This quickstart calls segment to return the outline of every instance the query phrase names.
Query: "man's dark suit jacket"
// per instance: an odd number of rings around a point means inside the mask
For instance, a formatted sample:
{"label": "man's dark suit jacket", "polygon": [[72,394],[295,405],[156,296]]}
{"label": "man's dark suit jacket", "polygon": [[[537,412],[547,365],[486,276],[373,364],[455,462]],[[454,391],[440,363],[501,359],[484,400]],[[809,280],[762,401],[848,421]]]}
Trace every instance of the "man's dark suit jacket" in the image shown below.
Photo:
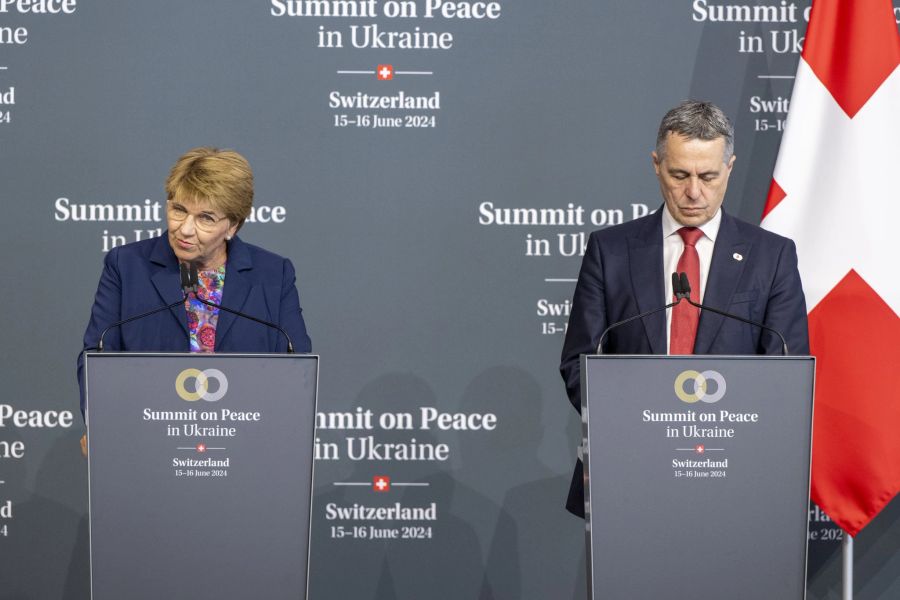
{"label": "man's dark suit jacket", "polygon": [[[662,211],[662,207],[653,214],[631,222],[592,233],[589,239],[575,291],[560,367],[571,404],[581,412],[580,354],[595,354],[601,333],[612,323],[664,305],[672,300],[665,299],[665,277],[672,275],[663,273]],[[793,241],[731,217],[723,212],[703,297],[703,304],[763,323],[781,332],[785,336],[791,355],[809,354],[806,306],[798,270],[796,249]],[[781,354],[781,343],[777,336],[753,326],[702,310],[694,350],[695,354],[741,355],[746,354]],[[612,330],[604,341],[604,353],[625,354],[667,354],[666,312],[660,312]],[[584,514],[582,464],[578,460],[567,500],[567,509],[580,517]]]}
{"label": "man's dark suit jacket", "polygon": [[[84,349],[96,348],[101,332],[114,322],[178,301],[182,296],[178,261],[168,242],[168,235],[165,231],[162,236],[114,248],[107,254],[84,339]],[[309,352],[312,346],[302,317],[293,266],[289,260],[233,237],[227,244],[227,263],[222,305],[280,325],[289,333],[295,352]],[[183,304],[173,308],[110,330],[104,338],[104,349],[111,351],[141,351],[186,352],[190,350],[187,314]],[[285,352],[288,346],[280,331],[220,310],[217,324],[215,351],[254,353]],[[83,355],[79,354],[77,374],[81,390],[81,405],[84,412]]]}

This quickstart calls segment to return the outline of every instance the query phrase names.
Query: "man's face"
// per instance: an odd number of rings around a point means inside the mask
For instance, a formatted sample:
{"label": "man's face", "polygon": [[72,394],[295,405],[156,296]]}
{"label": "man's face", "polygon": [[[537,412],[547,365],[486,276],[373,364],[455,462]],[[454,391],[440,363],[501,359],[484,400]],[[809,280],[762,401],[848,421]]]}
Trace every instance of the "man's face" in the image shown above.
{"label": "man's face", "polygon": [[654,168],[659,181],[661,193],[672,216],[682,225],[695,227],[705,224],[715,215],[723,201],[735,157],[731,156],[727,164],[723,162],[725,139],[721,137],[713,140],[689,139],[679,134],[668,132],[665,155],[661,161],[656,152],[652,153]]}

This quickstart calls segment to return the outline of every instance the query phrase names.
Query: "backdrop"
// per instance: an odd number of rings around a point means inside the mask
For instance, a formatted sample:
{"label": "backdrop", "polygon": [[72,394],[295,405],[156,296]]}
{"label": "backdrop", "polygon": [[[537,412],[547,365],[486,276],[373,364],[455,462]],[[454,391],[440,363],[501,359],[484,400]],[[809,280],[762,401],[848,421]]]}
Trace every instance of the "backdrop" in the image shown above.
{"label": "backdrop", "polygon": [[[256,212],[240,236],[292,259],[314,351],[321,355],[318,449],[312,535],[311,598],[584,598],[584,524],[563,511],[580,425],[565,396],[557,365],[583,245],[590,231],[644,215],[662,204],[650,159],[659,120],[666,110],[688,96],[715,101],[735,120],[737,161],[724,207],[733,214],[758,223],[774,163],[805,28],[808,2],[623,1],[493,2],[422,0],[115,2],[111,0],[0,1],[0,228],[3,346],[0,422],[0,599],[88,598],[86,463],[77,444],[83,432],[74,367],[105,252],[112,246],[160,234],[165,227],[163,182],[174,159],[198,144],[234,148],[249,158],[256,176]],[[900,597],[900,508],[895,501],[856,540],[857,599]],[[434,508],[435,516],[402,540],[340,536],[339,528],[371,523],[346,518],[349,507],[396,505]],[[811,505],[809,598],[835,598],[839,587],[839,532]],[[384,460],[383,444],[437,450],[424,460]],[[475,430],[437,427],[436,411],[494,426]],[[15,410],[35,411],[21,427],[8,415]],[[389,478],[387,492],[374,491],[377,477]]]}

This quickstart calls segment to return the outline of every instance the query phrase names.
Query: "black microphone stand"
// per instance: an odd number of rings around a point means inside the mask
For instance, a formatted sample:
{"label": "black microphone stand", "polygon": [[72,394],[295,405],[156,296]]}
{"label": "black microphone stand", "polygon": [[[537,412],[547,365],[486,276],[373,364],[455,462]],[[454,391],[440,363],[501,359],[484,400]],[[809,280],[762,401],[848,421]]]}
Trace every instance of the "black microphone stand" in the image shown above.
{"label": "black microphone stand", "polygon": [[288,334],[283,328],[278,325],[252,316],[203,299],[198,293],[199,280],[198,269],[195,263],[191,263],[188,267],[181,263],[182,271],[182,280],[184,285],[184,269],[188,268],[188,285],[185,289],[188,298],[191,294],[198,301],[205,305],[242,317],[272,328],[278,329],[284,336],[287,342],[287,353],[294,353],[292,342]]}
{"label": "black microphone stand", "polygon": [[690,304],[702,310],[707,310],[713,313],[738,320],[747,324],[753,325],[765,330],[773,332],[781,339],[783,356],[787,356],[789,353],[785,338],[778,330],[761,323],[735,315],[695,302],[690,299],[690,284],[686,273],[683,272],[679,274],[680,280],[680,286],[682,290],[686,290],[685,300]]}
{"label": "black microphone stand", "polygon": [[186,296],[181,299],[168,305],[151,310],[114,323],[103,330],[100,336],[97,348],[98,352],[102,352],[104,349],[104,337],[109,330],[162,311],[171,309],[184,303]]}
{"label": "black microphone stand", "polygon": [[673,292],[676,298],[674,302],[668,304],[614,323],[609,326],[604,330],[599,339],[597,349],[597,354],[603,354],[602,347],[603,341],[605,337],[611,330],[615,328],[633,321],[673,307],[677,305],[689,294],[689,288],[686,293],[682,287],[680,278],[678,273],[672,273]]}

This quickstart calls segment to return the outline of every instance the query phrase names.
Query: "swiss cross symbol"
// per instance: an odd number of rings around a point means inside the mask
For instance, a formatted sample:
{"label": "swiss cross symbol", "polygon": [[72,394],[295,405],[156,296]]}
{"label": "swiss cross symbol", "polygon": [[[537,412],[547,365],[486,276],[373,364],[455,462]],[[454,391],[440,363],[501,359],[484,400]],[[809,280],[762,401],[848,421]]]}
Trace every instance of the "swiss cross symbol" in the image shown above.
{"label": "swiss cross symbol", "polygon": [[378,80],[392,80],[394,74],[394,70],[392,65],[388,64],[382,64],[377,66],[376,72]]}
{"label": "swiss cross symbol", "polygon": [[695,452],[698,454],[703,454],[705,451],[705,446],[702,444],[698,444],[695,448]]}
{"label": "swiss cross symbol", "polygon": [[390,488],[390,477],[378,475],[373,477],[373,482],[372,487],[375,492],[387,492]]}
{"label": "swiss cross symbol", "polygon": [[202,453],[206,452],[207,448],[205,444],[201,443],[199,443],[196,447],[197,452]]}

